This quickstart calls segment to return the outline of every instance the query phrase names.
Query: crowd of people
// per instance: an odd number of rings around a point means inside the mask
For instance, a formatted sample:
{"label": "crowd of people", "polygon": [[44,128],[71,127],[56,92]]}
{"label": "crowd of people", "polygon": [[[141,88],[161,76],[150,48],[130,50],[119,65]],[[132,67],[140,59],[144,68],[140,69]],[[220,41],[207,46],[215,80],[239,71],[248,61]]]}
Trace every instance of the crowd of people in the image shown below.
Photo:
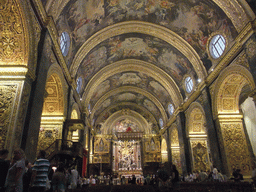
{"label": "crowd of people", "polygon": [[[211,171],[203,171],[191,173],[185,176],[180,175],[175,165],[160,166],[159,170],[154,174],[142,176],[138,175],[127,176],[122,175],[116,176],[109,175],[103,176],[92,175],[88,178],[80,177],[78,172],[74,166],[67,168],[62,162],[54,169],[46,158],[46,152],[42,150],[38,153],[37,159],[33,164],[26,160],[25,154],[22,149],[18,149],[13,152],[13,156],[11,160],[6,160],[9,154],[8,150],[0,150],[0,168],[1,172],[0,177],[0,192],[41,192],[48,191],[59,192],[72,191],[75,189],[80,188],[84,189],[88,187],[100,184],[111,185],[151,185],[159,187],[170,187],[174,188],[181,182],[202,182],[207,181],[220,182],[224,182],[230,179],[234,180],[234,182],[239,182],[243,180],[243,176],[240,169],[234,169],[231,178],[228,178],[215,168]],[[252,172],[252,180],[256,185],[256,168],[254,168]]]}
{"label": "crowd of people", "polygon": [[69,189],[76,189],[79,176],[78,171],[74,167],[70,169],[66,169],[64,164],[60,163],[54,172],[49,161],[46,157],[46,152],[42,150],[38,152],[37,160],[33,164],[26,160],[25,154],[22,149],[18,149],[13,152],[13,156],[12,160],[6,160],[8,156],[8,150],[0,150],[0,168],[1,172],[0,177],[0,192],[42,192],[47,191],[62,192],[66,191],[68,185]]}

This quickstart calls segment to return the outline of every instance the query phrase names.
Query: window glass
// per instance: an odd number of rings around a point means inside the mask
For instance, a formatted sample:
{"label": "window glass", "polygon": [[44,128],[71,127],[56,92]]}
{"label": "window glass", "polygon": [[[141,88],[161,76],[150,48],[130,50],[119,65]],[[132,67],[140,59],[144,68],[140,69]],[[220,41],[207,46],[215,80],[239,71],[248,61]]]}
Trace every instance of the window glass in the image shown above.
{"label": "window glass", "polygon": [[187,77],[185,80],[185,84],[186,90],[189,94],[193,89],[193,81],[191,77]]}
{"label": "window glass", "polygon": [[174,111],[174,106],[171,104],[169,104],[168,107],[168,111],[170,115],[172,115]]}
{"label": "window glass", "polygon": [[216,59],[220,57],[223,53],[225,49],[226,45],[226,43],[225,38],[221,35],[217,35],[213,37],[211,41],[209,47],[210,45],[209,49],[212,57]]}
{"label": "window glass", "polygon": [[60,48],[62,52],[63,56],[67,56],[69,50],[70,44],[70,38],[68,33],[67,32],[63,32],[61,35],[60,40]]}
{"label": "window glass", "polygon": [[162,129],[163,126],[163,121],[161,117],[159,120],[159,124]]}
{"label": "window glass", "polygon": [[80,76],[77,80],[76,85],[77,83],[77,88],[76,89],[78,93],[80,93],[82,84],[82,79]]}

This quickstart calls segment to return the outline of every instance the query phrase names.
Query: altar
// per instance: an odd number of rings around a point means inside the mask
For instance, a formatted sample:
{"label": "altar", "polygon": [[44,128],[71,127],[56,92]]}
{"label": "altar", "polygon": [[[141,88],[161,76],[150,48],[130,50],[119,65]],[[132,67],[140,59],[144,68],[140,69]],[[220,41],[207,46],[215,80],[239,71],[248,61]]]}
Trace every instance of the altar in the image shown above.
{"label": "altar", "polygon": [[113,141],[113,157],[112,166],[113,172],[117,172],[120,175],[127,177],[134,175],[138,176],[143,174],[142,170],[141,151],[141,139],[143,134],[139,132],[125,131],[127,132],[123,132],[117,133],[117,137],[118,139],[117,141]]}

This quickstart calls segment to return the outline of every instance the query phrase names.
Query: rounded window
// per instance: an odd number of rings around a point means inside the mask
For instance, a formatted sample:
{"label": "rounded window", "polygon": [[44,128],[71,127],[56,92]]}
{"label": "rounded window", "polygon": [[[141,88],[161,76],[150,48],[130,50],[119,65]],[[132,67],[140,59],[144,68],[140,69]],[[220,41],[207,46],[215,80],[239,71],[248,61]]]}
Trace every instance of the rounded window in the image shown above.
{"label": "rounded window", "polygon": [[61,35],[60,40],[60,48],[62,52],[63,56],[67,56],[69,50],[70,44],[70,38],[68,33],[67,32],[63,32]]}
{"label": "rounded window", "polygon": [[211,40],[209,45],[209,49],[211,56],[215,59],[219,58],[224,52],[226,46],[226,42],[224,37],[223,36],[218,34],[219,35],[215,35]]}
{"label": "rounded window", "polygon": [[174,106],[171,104],[169,104],[168,107],[168,111],[170,115],[172,115],[174,111]]}
{"label": "rounded window", "polygon": [[191,77],[187,77],[185,80],[185,87],[187,92],[190,93],[193,89],[193,81]]}

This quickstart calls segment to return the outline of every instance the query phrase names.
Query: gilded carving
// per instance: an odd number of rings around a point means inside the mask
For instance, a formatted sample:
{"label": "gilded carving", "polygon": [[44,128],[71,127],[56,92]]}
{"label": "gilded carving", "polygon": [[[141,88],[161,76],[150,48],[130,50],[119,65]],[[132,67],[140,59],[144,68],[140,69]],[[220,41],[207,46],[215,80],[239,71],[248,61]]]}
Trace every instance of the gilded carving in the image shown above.
{"label": "gilded carving", "polygon": [[[247,68],[248,70],[249,68],[249,66],[248,57],[245,52],[244,49],[239,55],[232,63],[232,65],[234,64],[241,65]],[[254,56],[256,53],[255,51]]]}
{"label": "gilded carving", "polygon": [[224,143],[224,147],[225,147],[228,164],[228,167],[231,174],[233,168],[239,168],[241,169],[243,174],[250,174],[251,170],[251,161],[248,149],[248,146],[245,139],[245,135],[244,135],[242,122],[236,123],[231,122],[233,123],[223,123],[221,124],[222,132]]}
{"label": "gilded carving", "polygon": [[38,142],[37,151],[42,150],[46,150],[50,145],[56,141],[56,139],[59,139],[60,131],[61,130],[58,126],[54,127],[47,127],[49,126],[44,127],[44,125],[41,125],[39,133]]}
{"label": "gilded carving", "polygon": [[94,146],[94,151],[95,155],[97,152],[98,154],[109,153],[110,149],[110,145],[109,140],[108,142],[105,138],[101,137],[95,137]]}
{"label": "gilded carving", "polygon": [[207,145],[206,141],[193,141],[192,139],[191,144],[192,149],[193,163],[193,170],[198,171],[204,170],[205,171],[210,169],[208,154]]}
{"label": "gilded carving", "polygon": [[235,109],[233,108],[234,104],[234,99],[232,98],[228,99],[224,99],[222,100],[223,104],[223,110],[231,111]]}
{"label": "gilded carving", "polygon": [[228,85],[226,85],[224,90],[223,93],[225,96],[231,96],[235,95],[235,93],[237,89],[238,85],[232,84]]}
{"label": "gilded carving", "polygon": [[202,124],[200,123],[193,123],[193,132],[200,132],[202,131],[201,127],[202,129]]}
{"label": "gilded carving", "polygon": [[109,154],[94,154],[93,157],[93,163],[110,163],[110,158]]}
{"label": "gilded carving", "polygon": [[173,128],[170,135],[171,141],[171,146],[179,146],[179,143],[178,132],[177,128]]}
{"label": "gilded carving", "polygon": [[63,95],[62,84],[60,78],[55,74],[54,74],[48,78],[45,90],[45,97],[44,102],[43,113],[44,115],[49,114],[63,114],[64,108]]}
{"label": "gilded carving", "polygon": [[232,21],[232,22],[238,31],[241,31],[246,23],[249,22],[249,19],[248,19],[246,14],[244,10],[239,4],[236,0],[230,1],[232,0],[214,0],[217,5],[223,9],[228,16]]}
{"label": "gilded carving", "polygon": [[151,138],[143,144],[145,144],[145,162],[161,162],[161,153],[160,142],[157,138],[153,138],[153,137]]}
{"label": "gilded carving", "polygon": [[12,114],[12,111],[14,103],[17,87],[16,85],[3,85],[1,86],[0,87],[0,148],[4,148],[7,137],[8,129],[10,121],[10,118]]}
{"label": "gilded carving", "polygon": [[20,96],[19,107],[18,111],[19,110],[18,114],[16,127],[15,132],[15,138],[13,142],[17,143],[16,144],[16,146],[20,146],[20,144],[22,137],[23,127],[25,119],[26,112],[29,98],[31,88],[29,84],[25,82],[24,83],[23,90],[18,92],[22,92],[19,94],[23,94]]}
{"label": "gilded carving", "polygon": [[172,164],[176,165],[176,167],[180,174],[181,172],[182,174],[182,167],[180,153],[180,149],[172,149]]}
{"label": "gilded carving", "polygon": [[246,45],[246,52],[248,56],[250,59],[256,55],[256,42],[251,39],[249,40],[248,41]]}
{"label": "gilded carving", "polygon": [[9,0],[7,1],[1,1],[0,6],[0,40],[0,61],[1,63],[16,64],[14,65],[21,64],[25,64],[25,52],[24,37],[23,26],[20,12],[19,7],[15,2],[16,1]]}
{"label": "gilded carving", "polygon": [[[198,104],[196,103],[194,103],[191,107],[186,113],[188,117],[189,120],[187,125],[189,133],[189,134],[200,133],[204,133],[205,131],[204,125],[205,121],[204,115],[202,111],[202,109],[200,109]],[[195,105],[194,107],[192,106]]]}
{"label": "gilded carving", "polygon": [[152,140],[145,142],[145,151],[148,152],[155,153],[160,152],[160,141],[157,140],[153,138],[150,139]]}

